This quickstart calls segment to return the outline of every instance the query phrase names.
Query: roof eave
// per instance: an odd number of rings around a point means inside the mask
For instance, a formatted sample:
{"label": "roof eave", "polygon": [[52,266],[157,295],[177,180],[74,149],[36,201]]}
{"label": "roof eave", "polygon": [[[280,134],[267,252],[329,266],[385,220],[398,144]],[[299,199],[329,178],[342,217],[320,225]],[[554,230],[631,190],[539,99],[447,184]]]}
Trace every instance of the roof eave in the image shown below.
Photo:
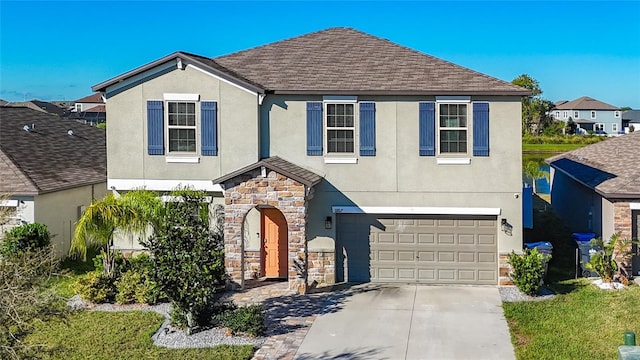
{"label": "roof eave", "polygon": [[150,69],[168,62],[177,58],[185,59],[202,67],[220,77],[230,81],[235,82],[244,87],[259,94],[265,93],[265,89],[256,86],[236,77],[230,75],[201,62],[197,59],[189,55],[182,52],[175,52],[171,54],[149,63],[117,76],[98,84],[92,86],[92,91],[97,92],[106,92],[107,87],[111,86]]}
{"label": "roof eave", "polygon": [[212,184],[221,184],[234,178],[261,167],[264,167],[270,170],[277,172],[290,178],[300,183],[309,187],[312,187],[318,184],[321,180],[321,178],[314,181],[310,181],[282,169],[264,160],[261,160],[257,162],[237,170],[226,175],[212,180]]}
{"label": "roof eave", "polygon": [[531,95],[531,91],[522,91],[516,90],[512,91],[496,90],[373,90],[369,89],[365,90],[358,90],[354,89],[350,90],[338,89],[304,90],[279,89],[270,91],[272,93],[276,95],[325,95],[329,94],[342,95],[403,95],[407,96],[424,95],[474,95],[497,96],[527,96]]}

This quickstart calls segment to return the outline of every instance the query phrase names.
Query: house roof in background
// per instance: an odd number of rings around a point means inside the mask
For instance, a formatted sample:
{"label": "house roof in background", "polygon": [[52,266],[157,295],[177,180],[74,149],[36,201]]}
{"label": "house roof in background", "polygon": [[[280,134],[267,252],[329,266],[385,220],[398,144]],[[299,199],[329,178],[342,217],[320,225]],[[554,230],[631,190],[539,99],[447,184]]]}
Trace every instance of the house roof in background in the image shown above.
{"label": "house roof in background", "polygon": [[94,94],[84,97],[75,101],[75,103],[104,103],[103,98],[101,93],[94,93]]}
{"label": "house roof in background", "polygon": [[220,184],[259,168],[264,167],[276,172],[305,185],[311,187],[317,184],[322,180],[321,176],[311,171],[289,162],[279,157],[276,156],[264,159],[233,172],[219,178],[213,180],[213,184]]}
{"label": "house roof in background", "polygon": [[[104,130],[79,123],[75,121],[63,119],[58,116],[22,107],[0,107],[0,192],[16,195],[33,195],[104,182],[106,181],[106,139]],[[69,130],[73,130],[73,136],[67,134]],[[25,131],[25,126],[29,126],[30,131]]]}
{"label": "house roof in background", "polygon": [[86,110],[85,112],[99,112],[103,113],[106,112],[106,106],[104,105],[98,105],[93,107],[92,107]]}
{"label": "house roof in background", "polygon": [[599,101],[589,97],[584,96],[577,99],[559,104],[556,105],[554,109],[563,110],[620,110],[618,107]]}
{"label": "house roof in background", "polygon": [[0,106],[19,107],[24,107],[39,111],[58,115],[62,115],[65,111],[65,109],[57,105],[47,102],[36,100],[30,100],[32,101],[16,102],[9,102]]}
{"label": "house roof in background", "polygon": [[622,120],[627,120],[631,122],[632,123],[640,123],[640,110],[629,110],[622,113]]}
{"label": "house roof in background", "polygon": [[198,55],[181,52],[174,53],[94,86],[93,91],[104,91],[108,87],[152,68],[183,57],[218,74],[234,79],[259,92],[318,94],[381,94],[408,95],[413,94],[436,95],[529,95],[531,91],[502,80],[483,74],[394,43],[350,28],[332,28],[210,59]]}
{"label": "house roof in background", "polygon": [[613,138],[575,150],[558,155],[546,160],[552,167],[563,172],[572,178],[608,198],[635,198],[640,199],[640,166],[636,166],[640,161],[640,131]]}

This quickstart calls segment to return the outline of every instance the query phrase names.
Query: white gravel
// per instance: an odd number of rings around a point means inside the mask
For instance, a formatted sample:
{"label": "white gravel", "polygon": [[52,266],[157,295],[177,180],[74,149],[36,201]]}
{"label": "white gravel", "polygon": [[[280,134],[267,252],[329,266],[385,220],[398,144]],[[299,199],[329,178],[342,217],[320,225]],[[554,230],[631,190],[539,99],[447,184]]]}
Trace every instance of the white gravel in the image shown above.
{"label": "white gravel", "polygon": [[503,286],[498,288],[503,303],[504,302],[534,301],[540,301],[552,299],[556,296],[551,290],[544,288],[540,290],[537,296],[530,296],[521,292],[516,286]]}
{"label": "white gravel", "polygon": [[159,329],[152,337],[154,345],[170,348],[196,348],[211,347],[222,344],[235,345],[252,345],[259,347],[265,342],[265,337],[227,336],[224,328],[211,328],[205,329],[195,332],[188,336],[183,330],[170,326],[170,318],[171,304],[167,303],[162,303],[155,305],[132,304],[132,305],[111,304],[107,303],[103,304],[91,304],[81,299],[78,294],[67,301],[67,304],[74,309],[84,309],[92,311],[152,311],[160,314],[164,316],[165,320]]}

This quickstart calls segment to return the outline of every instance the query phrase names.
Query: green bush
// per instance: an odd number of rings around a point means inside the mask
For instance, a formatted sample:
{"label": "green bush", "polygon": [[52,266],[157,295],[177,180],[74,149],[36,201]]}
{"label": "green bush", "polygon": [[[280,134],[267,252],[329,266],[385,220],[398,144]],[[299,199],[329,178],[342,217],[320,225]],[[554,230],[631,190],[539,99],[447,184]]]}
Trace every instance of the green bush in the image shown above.
{"label": "green bush", "polygon": [[546,255],[539,252],[535,248],[531,250],[527,249],[522,255],[512,252],[509,256],[509,263],[513,269],[510,275],[515,284],[519,290],[529,295],[536,295],[542,285],[544,276],[545,264],[549,259],[551,255]]}
{"label": "green bush", "polygon": [[116,287],[114,283],[114,279],[100,272],[94,271],[79,277],[75,284],[72,285],[72,289],[84,299],[96,303],[112,302],[115,298],[116,294]]}
{"label": "green bush", "polygon": [[45,224],[33,223],[15,227],[5,233],[5,237],[0,246],[0,253],[6,256],[13,256],[24,252],[33,251],[44,248],[50,245],[51,236]]}
{"label": "green bush", "polygon": [[136,294],[137,288],[144,282],[143,275],[135,271],[129,270],[123,274],[119,280],[115,281],[116,291],[115,299],[118,303],[123,304],[135,303],[137,301]]}
{"label": "green bush", "polygon": [[244,333],[253,336],[260,336],[265,334],[266,330],[264,323],[265,317],[262,305],[251,305],[242,307],[234,309],[229,309],[220,313],[215,316],[215,322],[219,325],[229,328],[234,333]]}

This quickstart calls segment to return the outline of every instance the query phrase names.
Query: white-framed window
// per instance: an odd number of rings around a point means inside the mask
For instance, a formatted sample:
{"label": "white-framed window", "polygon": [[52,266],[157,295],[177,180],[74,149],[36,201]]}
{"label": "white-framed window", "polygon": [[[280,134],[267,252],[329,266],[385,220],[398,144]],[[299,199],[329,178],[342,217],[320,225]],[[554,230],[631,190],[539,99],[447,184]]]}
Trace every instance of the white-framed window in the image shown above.
{"label": "white-framed window", "polygon": [[612,123],[611,126],[612,124],[611,128],[612,126],[612,132],[617,133],[619,131],[618,127],[618,123]]}
{"label": "white-framed window", "polygon": [[82,110],[82,104],[80,103],[76,103],[75,106],[75,111],[77,112],[81,112]]}
{"label": "white-framed window", "polygon": [[591,119],[596,119],[596,111],[590,111],[590,115]]}
{"label": "white-framed window", "polygon": [[438,126],[439,152],[442,154],[450,154],[454,153],[467,154],[468,142],[467,138],[468,134],[468,104],[464,103],[438,103]]}
{"label": "white-framed window", "polygon": [[614,116],[615,118],[619,118],[621,113],[619,112],[621,111],[614,111]]}
{"label": "white-framed window", "polygon": [[563,119],[567,119],[568,117],[568,111],[563,111]]}
{"label": "white-framed window", "polygon": [[326,128],[326,148],[328,154],[355,154],[356,130],[356,103],[330,102],[325,102]]}
{"label": "white-framed window", "polygon": [[579,119],[579,111],[574,111],[574,119]]}
{"label": "white-framed window", "polygon": [[555,111],[554,113],[554,117],[557,119],[560,119],[560,111]]}
{"label": "white-framed window", "polygon": [[595,131],[604,132],[605,128],[605,125],[602,123],[597,123],[594,125],[594,129]]}
{"label": "white-framed window", "polygon": [[166,101],[167,116],[166,137],[168,145],[167,149],[169,153],[196,153],[196,129],[197,119],[196,102],[190,101]]}

